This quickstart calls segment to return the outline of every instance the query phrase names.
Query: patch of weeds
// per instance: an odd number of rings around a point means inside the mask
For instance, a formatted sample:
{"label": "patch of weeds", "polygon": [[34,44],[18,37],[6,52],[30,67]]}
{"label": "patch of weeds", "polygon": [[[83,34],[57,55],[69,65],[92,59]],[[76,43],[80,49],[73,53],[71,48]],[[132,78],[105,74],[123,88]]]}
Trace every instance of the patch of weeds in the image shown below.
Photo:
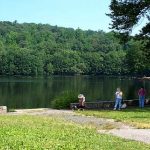
{"label": "patch of weeds", "polygon": [[112,124],[108,123],[105,124],[100,127],[101,130],[111,130],[115,128],[116,128],[116,126]]}

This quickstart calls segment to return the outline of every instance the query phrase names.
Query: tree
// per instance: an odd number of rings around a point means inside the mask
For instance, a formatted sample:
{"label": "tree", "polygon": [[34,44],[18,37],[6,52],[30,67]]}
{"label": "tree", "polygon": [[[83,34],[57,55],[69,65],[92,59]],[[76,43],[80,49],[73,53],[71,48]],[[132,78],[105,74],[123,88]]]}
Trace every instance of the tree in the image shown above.
{"label": "tree", "polygon": [[82,56],[83,59],[85,64],[86,64],[87,68],[87,73],[90,74],[102,74],[103,70],[103,58],[102,53],[94,52],[86,52],[88,53],[83,53]]}
{"label": "tree", "polygon": [[117,75],[126,74],[129,72],[127,72],[127,68],[125,64],[127,63],[125,63],[126,53],[122,50],[118,51],[111,51],[104,56],[104,74],[106,74],[111,75],[109,74],[115,75],[113,74]]}
{"label": "tree", "polygon": [[[127,34],[131,32],[133,28],[142,18],[146,17],[149,22],[150,20],[150,0],[112,0],[110,6],[111,13],[106,15],[111,16],[112,22],[111,27],[112,29],[116,29],[117,31],[122,32]],[[147,23],[142,29],[141,34],[144,35],[150,35],[150,23]]]}
{"label": "tree", "polygon": [[129,45],[127,52],[127,57],[128,69],[132,75],[133,74],[136,75],[136,74],[141,75],[145,75],[145,72],[147,75],[147,70],[146,72],[147,68],[146,69],[147,65],[147,60],[148,62],[145,51],[142,49],[145,49],[145,46],[143,42],[142,41],[132,40],[128,42],[128,47]]}
{"label": "tree", "polygon": [[[145,72],[145,75],[149,75],[150,59],[150,50],[149,52],[150,46],[150,0],[112,0],[110,6],[111,13],[106,15],[111,16],[112,21],[111,28],[116,30],[119,31],[120,34],[119,35],[122,42],[127,44],[130,38],[131,39],[137,40],[137,43],[134,44],[134,47],[132,44],[132,49],[127,52],[128,54],[128,64],[132,64],[132,68],[131,66],[130,71],[132,73],[140,73],[141,75],[141,71]],[[139,25],[138,24],[143,18],[148,20],[148,23],[144,24],[146,25],[141,28],[140,34],[134,37],[129,36],[135,25]],[[142,49],[139,49],[139,45],[138,41],[140,41],[140,44],[144,44],[144,48],[143,46]],[[143,58],[145,59],[142,59],[139,57],[137,57],[141,55],[141,53]],[[133,59],[130,62],[130,59],[131,55]],[[137,63],[139,60],[139,64]],[[131,50],[131,54],[130,52]]]}
{"label": "tree", "polygon": [[[23,23],[23,24],[7,22],[0,22],[0,75],[40,75],[63,74],[67,74],[71,75],[78,74],[127,74],[137,74],[142,72],[146,75],[150,75],[150,50],[150,41],[148,36],[143,36],[143,39],[139,38],[137,43],[137,39],[127,43],[124,45],[120,44],[120,37],[116,39],[116,35],[120,35],[113,32],[106,33],[103,31],[84,31],[80,29],[63,28],[46,24]],[[138,59],[141,62],[138,65]],[[133,39],[135,37],[129,37]]]}

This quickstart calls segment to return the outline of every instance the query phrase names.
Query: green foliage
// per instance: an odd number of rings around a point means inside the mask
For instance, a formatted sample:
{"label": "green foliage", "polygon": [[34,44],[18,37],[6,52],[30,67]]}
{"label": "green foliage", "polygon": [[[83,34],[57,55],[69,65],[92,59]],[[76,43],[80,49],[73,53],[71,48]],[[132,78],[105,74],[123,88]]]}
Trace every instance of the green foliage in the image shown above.
{"label": "green foliage", "polygon": [[104,60],[104,70],[105,74],[114,74],[118,75],[122,74],[126,74],[127,70],[127,69],[124,62],[126,58],[126,53],[123,51],[112,51],[108,53],[107,53],[104,58],[105,62]]}
{"label": "green foliage", "polygon": [[62,50],[64,51],[56,52],[52,57],[52,63],[55,69],[55,73],[57,74],[61,73],[62,74],[76,74],[79,72],[76,72],[80,69],[77,68],[78,64],[80,64],[81,60],[79,59],[81,59],[76,51]]}
{"label": "green foliage", "polygon": [[92,52],[88,52],[84,54],[82,52],[81,56],[83,59],[86,65],[87,70],[88,68],[87,72],[90,74],[102,74],[103,70],[103,57],[102,53]]}
{"label": "green foliage", "polygon": [[[143,48],[143,44],[134,41],[132,37],[128,43],[128,47],[125,49],[125,45],[121,45],[119,38],[117,38],[113,32],[106,33],[102,31],[93,31],[89,30],[85,31],[78,29],[64,28],[60,27],[41,24],[27,23],[19,24],[16,22],[0,22],[0,75],[24,75],[28,76],[33,75],[46,75],[48,76],[54,74],[64,75],[87,74],[125,75],[128,74],[141,74],[142,71],[145,75],[149,75],[149,67],[150,65],[149,60],[150,56],[148,51],[149,49],[149,38],[145,37],[147,39],[141,40],[145,43]],[[140,54],[142,56],[140,59]]]}
{"label": "green foliage", "polygon": [[64,92],[63,92],[59,95],[55,97],[53,101],[51,103],[51,107],[57,109],[66,109],[70,108],[70,103],[77,102],[78,102],[77,93],[73,91],[66,91]]}
{"label": "green foliage", "polygon": [[48,65],[47,63],[47,67],[46,70],[47,68],[46,72],[48,76],[49,75],[53,74],[54,68],[53,70],[53,66],[50,62]]}
{"label": "green foliage", "polygon": [[[150,20],[150,13],[149,15],[150,9],[150,1],[148,0],[134,0],[130,1],[124,0],[112,0],[110,6],[111,13],[107,15],[111,17],[112,21],[112,28],[117,30],[119,31],[126,32],[130,32],[135,25],[139,23],[138,22],[144,17],[148,19],[146,20]],[[142,29],[142,34],[146,35],[150,35],[150,23],[147,23]]]}
{"label": "green foliage", "polygon": [[144,75],[145,69],[146,69],[146,65],[148,62],[146,60],[146,55],[144,51],[143,52],[144,47],[144,43],[143,45],[142,41],[136,41],[132,40],[128,42],[129,50],[128,48],[127,57],[128,66],[130,66],[129,68],[129,72],[131,72],[133,74],[139,74]]}

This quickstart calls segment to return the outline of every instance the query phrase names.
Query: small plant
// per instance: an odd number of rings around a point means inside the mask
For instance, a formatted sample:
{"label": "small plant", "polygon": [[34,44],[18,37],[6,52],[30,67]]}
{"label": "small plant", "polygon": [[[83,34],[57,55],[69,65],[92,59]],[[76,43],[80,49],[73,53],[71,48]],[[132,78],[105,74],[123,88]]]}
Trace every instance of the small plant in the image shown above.
{"label": "small plant", "polygon": [[70,107],[70,103],[77,102],[78,102],[77,95],[78,94],[73,91],[66,91],[62,93],[61,93],[59,96],[55,97],[53,101],[51,103],[51,107],[57,109],[69,109]]}

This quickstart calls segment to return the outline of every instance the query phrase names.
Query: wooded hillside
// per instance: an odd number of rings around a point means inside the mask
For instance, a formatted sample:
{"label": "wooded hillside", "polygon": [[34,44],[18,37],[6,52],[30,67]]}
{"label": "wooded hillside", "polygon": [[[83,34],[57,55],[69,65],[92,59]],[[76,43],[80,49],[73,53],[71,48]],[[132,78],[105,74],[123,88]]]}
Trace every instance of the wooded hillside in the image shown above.
{"label": "wooded hillside", "polygon": [[144,41],[140,40],[136,41],[132,37],[131,40],[124,44],[120,44],[120,40],[115,36],[113,32],[107,33],[100,31],[92,31],[90,30],[84,31],[80,29],[65,28],[43,24],[26,23],[20,24],[15,21],[13,22],[0,22],[0,75],[35,75],[68,74],[72,75],[77,74],[84,74],[119,75],[126,75],[130,74],[135,75],[148,75],[150,71],[150,67],[148,58],[146,54],[145,49],[146,40]]}

